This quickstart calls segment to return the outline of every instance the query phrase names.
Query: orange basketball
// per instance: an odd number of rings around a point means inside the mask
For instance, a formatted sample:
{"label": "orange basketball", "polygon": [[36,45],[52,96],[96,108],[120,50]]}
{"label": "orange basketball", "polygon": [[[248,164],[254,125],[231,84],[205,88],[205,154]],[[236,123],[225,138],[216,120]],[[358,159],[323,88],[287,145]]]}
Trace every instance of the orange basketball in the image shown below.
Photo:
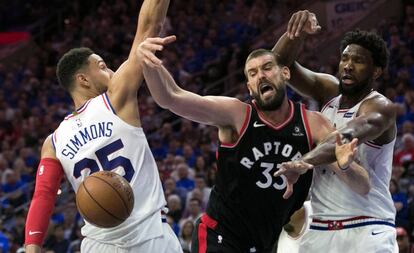
{"label": "orange basketball", "polygon": [[83,218],[90,223],[96,226],[104,228],[109,228],[117,226],[126,220],[132,212],[134,204],[134,196],[133,191],[129,183],[121,176],[113,172],[107,171],[100,171],[87,177],[81,184],[78,189],[76,196],[76,201],[78,209]]}

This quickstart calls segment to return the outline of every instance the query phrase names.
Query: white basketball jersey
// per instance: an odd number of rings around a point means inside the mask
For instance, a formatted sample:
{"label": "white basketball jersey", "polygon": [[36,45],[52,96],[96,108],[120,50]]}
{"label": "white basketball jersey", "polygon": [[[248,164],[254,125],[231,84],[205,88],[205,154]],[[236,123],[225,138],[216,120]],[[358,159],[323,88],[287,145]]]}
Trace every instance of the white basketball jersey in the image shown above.
{"label": "white basketball jersey", "polygon": [[[396,213],[389,189],[389,185],[392,169],[393,150],[395,139],[391,142],[384,145],[378,145],[370,141],[363,143],[358,146],[357,158],[368,172],[371,185],[371,189],[366,196],[362,196],[355,192],[328,169],[321,167],[315,169],[313,176],[313,182],[311,194],[311,200],[313,212],[313,217],[321,219],[344,219],[357,216],[368,216],[387,220],[394,221]],[[382,96],[379,92],[373,91],[360,102],[350,109],[339,109],[341,95],[334,98],[323,107],[322,112],[338,129],[343,126],[349,121],[353,119],[356,115],[362,102],[375,96]]]}
{"label": "white basketball jersey", "polygon": [[303,205],[305,212],[305,218],[304,223],[300,232],[298,236],[297,237],[293,237],[288,234],[283,228],[281,232],[279,236],[278,242],[277,253],[298,253],[301,240],[305,233],[309,230],[310,222],[310,217],[312,214],[312,210],[310,201],[306,201]]}
{"label": "white basketball jersey", "polygon": [[142,128],[135,127],[126,123],[117,116],[112,107],[106,93],[105,93],[88,101],[74,113],[65,118],[53,135],[53,143],[56,151],[56,155],[63,167],[67,178],[76,192],[80,184],[88,175],[101,170],[109,170],[119,174],[129,181],[134,193],[135,201],[132,213],[128,219],[117,227],[106,229],[96,227],[88,223],[82,228],[82,234],[97,241],[128,247],[152,238],[160,236],[163,230],[161,220],[161,210],[166,204],[157,168],[146,138]]}

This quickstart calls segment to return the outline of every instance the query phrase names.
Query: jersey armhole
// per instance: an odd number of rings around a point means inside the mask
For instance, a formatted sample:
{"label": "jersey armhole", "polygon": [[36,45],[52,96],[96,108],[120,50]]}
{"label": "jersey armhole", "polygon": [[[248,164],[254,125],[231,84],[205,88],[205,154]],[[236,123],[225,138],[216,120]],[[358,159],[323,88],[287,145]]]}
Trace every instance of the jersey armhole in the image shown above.
{"label": "jersey armhole", "polygon": [[56,151],[56,144],[55,144],[57,140],[56,137],[57,139],[57,130],[56,130],[49,136],[51,137],[52,145],[55,151]]}
{"label": "jersey armhole", "polygon": [[252,108],[250,104],[247,104],[245,117],[241,130],[240,128],[239,136],[235,143],[225,143],[221,142],[220,146],[222,147],[229,148],[234,148],[239,142],[243,136],[246,131],[247,128],[250,121]]}
{"label": "jersey armhole", "polygon": [[106,92],[101,95],[105,106],[109,111],[116,115],[116,113],[113,107],[110,102],[107,92]]}
{"label": "jersey armhole", "polygon": [[306,135],[308,140],[309,150],[313,150],[312,149],[314,145],[312,136],[309,123],[308,121],[306,109],[304,104],[301,104],[301,113],[303,122],[305,127]]}
{"label": "jersey armhole", "polygon": [[336,97],[332,97],[334,98],[331,98],[328,102],[323,105],[321,110],[319,111],[322,112],[323,112],[327,106],[328,106],[333,102]]}

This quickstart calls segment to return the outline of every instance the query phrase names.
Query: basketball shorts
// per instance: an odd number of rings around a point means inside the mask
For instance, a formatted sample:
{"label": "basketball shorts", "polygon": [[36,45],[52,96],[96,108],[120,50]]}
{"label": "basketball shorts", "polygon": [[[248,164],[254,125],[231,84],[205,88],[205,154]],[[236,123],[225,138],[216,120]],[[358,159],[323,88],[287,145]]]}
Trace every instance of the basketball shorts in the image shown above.
{"label": "basketball shorts", "polygon": [[84,253],[135,253],[145,252],[170,253],[182,253],[183,251],[177,237],[172,230],[168,223],[164,222],[163,225],[163,235],[146,241],[140,244],[131,247],[125,248],[117,246],[110,244],[103,243],[89,238],[84,238],[81,245],[81,252]]}
{"label": "basketball shorts", "polygon": [[241,242],[232,237],[221,228],[217,221],[213,219],[206,214],[203,214],[201,218],[196,221],[195,229],[193,233],[192,240],[192,247],[191,252],[194,253],[270,253],[272,249],[264,250],[259,250],[253,247],[245,247],[241,246],[246,242]]}
{"label": "basketball shorts", "polygon": [[327,253],[398,253],[398,245],[396,239],[396,231],[394,225],[388,221],[365,217],[361,219],[357,217],[340,221],[327,221],[313,220],[310,227],[309,231],[305,233],[300,244],[299,253],[318,253],[322,252]]}

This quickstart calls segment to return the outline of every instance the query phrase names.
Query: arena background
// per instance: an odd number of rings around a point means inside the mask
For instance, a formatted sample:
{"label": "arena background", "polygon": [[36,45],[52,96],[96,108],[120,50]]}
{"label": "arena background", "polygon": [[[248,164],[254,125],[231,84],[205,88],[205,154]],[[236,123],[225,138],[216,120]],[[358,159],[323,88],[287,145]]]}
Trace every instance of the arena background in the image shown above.
{"label": "arena background", "polygon": [[[398,126],[399,130],[394,159],[393,178],[390,189],[397,208],[397,226],[404,228],[398,230],[400,248],[409,239],[413,242],[414,211],[414,1],[360,0],[291,1],[285,0],[172,0],[162,35],[176,34],[178,41],[166,49],[161,56],[165,65],[182,87],[200,94],[231,95],[243,100],[249,99],[242,70],[248,52],[259,47],[271,48],[285,30],[291,13],[301,9],[308,9],[316,13],[323,30],[320,34],[308,38],[300,55],[300,62],[313,70],[335,74],[339,57],[339,41],[344,32],[357,28],[376,31],[384,38],[391,54],[388,72],[377,83],[377,89],[399,106]],[[43,141],[73,109],[70,98],[57,83],[55,68],[58,58],[71,48],[82,46],[90,47],[105,59],[110,68],[115,69],[126,59],[136,28],[137,13],[142,2],[133,0],[82,1],[13,0],[0,2],[0,220],[0,252],[23,252],[25,218],[32,194],[35,174]],[[170,211],[169,222],[179,237],[184,249],[188,249],[194,220],[204,211],[215,176],[215,153],[217,146],[217,132],[215,128],[197,124],[179,118],[157,106],[144,86],[139,93],[139,104],[142,123],[158,165]],[[83,222],[76,210],[74,194],[64,179],[44,247],[46,252],[65,253],[77,252],[81,238],[80,231]],[[312,101],[306,101],[289,90],[289,96],[295,100],[301,100],[312,109],[318,109]]]}

